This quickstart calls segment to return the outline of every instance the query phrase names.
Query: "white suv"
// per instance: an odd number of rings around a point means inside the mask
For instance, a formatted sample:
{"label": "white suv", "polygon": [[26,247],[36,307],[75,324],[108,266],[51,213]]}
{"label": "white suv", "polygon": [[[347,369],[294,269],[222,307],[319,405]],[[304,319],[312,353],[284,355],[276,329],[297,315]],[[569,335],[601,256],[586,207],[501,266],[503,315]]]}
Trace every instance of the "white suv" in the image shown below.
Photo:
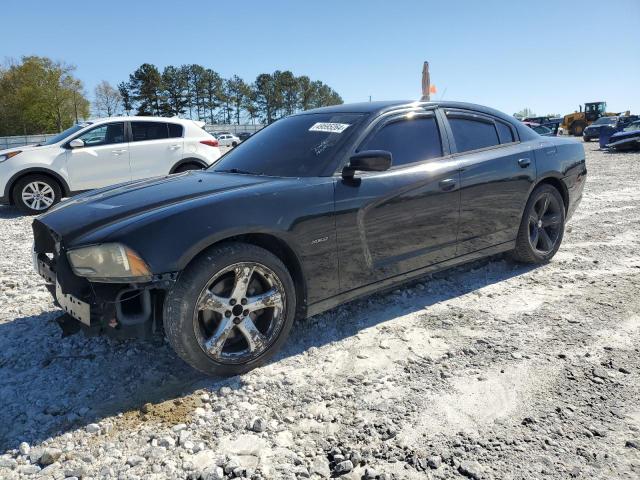
{"label": "white suv", "polygon": [[238,137],[230,133],[216,133],[215,136],[219,142],[220,146],[230,147],[234,147],[241,143],[241,139]]}
{"label": "white suv", "polygon": [[147,117],[113,117],[82,123],[74,126],[38,146],[27,146],[0,151],[0,204],[12,204],[31,214],[44,212],[64,197],[88,190],[128,181],[207,167],[221,156],[218,141],[203,129],[204,122],[171,118]]}

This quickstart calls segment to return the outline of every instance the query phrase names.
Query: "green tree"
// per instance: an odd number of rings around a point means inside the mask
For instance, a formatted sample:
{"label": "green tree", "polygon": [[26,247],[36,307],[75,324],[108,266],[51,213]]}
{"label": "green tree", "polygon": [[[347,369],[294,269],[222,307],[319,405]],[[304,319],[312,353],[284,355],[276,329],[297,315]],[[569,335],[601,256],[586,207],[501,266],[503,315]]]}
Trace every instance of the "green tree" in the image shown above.
{"label": "green tree", "polygon": [[124,109],[127,115],[131,115],[130,114],[133,109],[131,93],[128,82],[122,82],[118,84],[118,91],[121,97],[123,109]]}
{"label": "green tree", "polygon": [[233,107],[235,116],[236,124],[240,124],[241,113],[247,103],[247,99],[251,97],[251,89],[239,76],[235,75],[226,81],[226,90],[228,101]]}
{"label": "green tree", "polygon": [[256,78],[255,85],[256,101],[258,108],[260,117],[263,122],[270,123],[277,119],[277,113],[282,103],[282,96],[276,85],[274,78],[274,75],[263,73]]}
{"label": "green tree", "polygon": [[182,69],[171,66],[167,66],[163,71],[161,79],[164,92],[164,102],[161,106],[162,113],[168,116],[178,116],[184,114],[189,101],[188,96],[189,91],[188,86],[189,79],[187,73]]}
{"label": "green tree", "polygon": [[217,110],[221,104],[221,99],[223,96],[224,82],[218,73],[210,69],[206,69],[203,81],[204,91],[204,103],[207,119],[211,124],[215,123],[217,115]]}
{"label": "green tree", "polygon": [[65,130],[75,121],[89,117],[89,103],[85,95],[81,81],[73,76],[74,66],[61,62],[57,62],[45,57],[28,56],[9,65],[0,72],[0,134],[5,135],[48,133]]}
{"label": "green tree", "polygon": [[155,65],[144,63],[135,72],[130,75],[129,82],[129,89],[133,100],[137,105],[138,115],[148,116],[151,115],[160,115],[162,110],[161,105],[163,103],[162,94],[163,88],[161,74]]}
{"label": "green tree", "polygon": [[299,84],[292,72],[288,71],[281,72],[277,71],[273,74],[276,87],[281,98],[281,104],[282,112],[279,113],[282,116],[290,115],[296,112],[299,102]]}

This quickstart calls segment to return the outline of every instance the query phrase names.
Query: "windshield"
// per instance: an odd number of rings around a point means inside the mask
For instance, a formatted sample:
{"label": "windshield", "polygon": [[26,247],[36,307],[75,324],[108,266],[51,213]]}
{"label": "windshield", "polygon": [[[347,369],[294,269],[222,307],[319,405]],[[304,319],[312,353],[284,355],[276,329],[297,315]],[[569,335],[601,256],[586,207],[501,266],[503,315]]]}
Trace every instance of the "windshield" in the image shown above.
{"label": "windshield", "polygon": [[616,117],[601,117],[594,122],[595,125],[610,124],[615,124],[616,122]]}
{"label": "windshield", "polygon": [[212,171],[287,177],[305,177],[320,176],[334,159],[337,151],[352,134],[363,118],[364,114],[342,113],[318,113],[297,115],[284,118],[257,132],[232,150],[211,167]]}
{"label": "windshield", "polygon": [[59,142],[63,140],[67,137],[92,124],[90,122],[86,122],[81,124],[77,124],[58,134],[43,143],[43,145],[52,145]]}
{"label": "windshield", "polygon": [[640,122],[634,122],[624,128],[623,130],[628,132],[640,130]]}

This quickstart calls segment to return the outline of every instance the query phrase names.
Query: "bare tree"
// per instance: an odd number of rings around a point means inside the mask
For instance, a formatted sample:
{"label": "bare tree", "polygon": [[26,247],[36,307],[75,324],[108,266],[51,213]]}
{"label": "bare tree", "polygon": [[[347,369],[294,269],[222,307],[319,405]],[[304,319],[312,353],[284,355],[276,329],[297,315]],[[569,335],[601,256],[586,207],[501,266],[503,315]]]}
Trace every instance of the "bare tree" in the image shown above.
{"label": "bare tree", "polygon": [[93,104],[95,112],[98,116],[104,116],[108,117],[116,115],[119,113],[122,105],[122,97],[119,91],[106,81],[102,80],[95,88],[94,93],[94,102]]}

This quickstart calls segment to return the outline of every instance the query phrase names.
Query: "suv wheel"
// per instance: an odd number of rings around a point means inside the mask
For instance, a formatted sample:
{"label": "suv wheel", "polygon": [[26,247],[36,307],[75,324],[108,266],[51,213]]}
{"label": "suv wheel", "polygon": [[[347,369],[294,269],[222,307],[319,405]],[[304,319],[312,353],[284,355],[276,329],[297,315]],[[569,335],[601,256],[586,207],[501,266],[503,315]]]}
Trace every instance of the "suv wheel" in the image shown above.
{"label": "suv wheel", "polygon": [[237,243],[215,246],[199,257],[182,272],[174,287],[167,295],[164,310],[164,328],[170,344],[182,359],[201,372],[211,375],[235,375],[243,373],[263,364],[279,349],[286,339],[295,317],[296,305],[295,289],[291,276],[283,263],[269,251],[253,245]]}
{"label": "suv wheel", "polygon": [[28,175],[18,180],[13,189],[13,200],[15,205],[23,211],[29,214],[39,214],[46,211],[61,200],[61,190],[59,184],[49,176],[35,174],[33,175]]}
{"label": "suv wheel", "polygon": [[562,197],[556,188],[548,184],[542,184],[533,191],[526,205],[516,241],[516,246],[512,256],[518,261],[537,264],[546,263],[553,257],[559,248],[564,234],[565,212],[564,203]]}
{"label": "suv wheel", "polygon": [[192,170],[201,170],[204,168],[200,165],[195,163],[189,163],[181,165],[175,169],[173,173],[181,173]]}

